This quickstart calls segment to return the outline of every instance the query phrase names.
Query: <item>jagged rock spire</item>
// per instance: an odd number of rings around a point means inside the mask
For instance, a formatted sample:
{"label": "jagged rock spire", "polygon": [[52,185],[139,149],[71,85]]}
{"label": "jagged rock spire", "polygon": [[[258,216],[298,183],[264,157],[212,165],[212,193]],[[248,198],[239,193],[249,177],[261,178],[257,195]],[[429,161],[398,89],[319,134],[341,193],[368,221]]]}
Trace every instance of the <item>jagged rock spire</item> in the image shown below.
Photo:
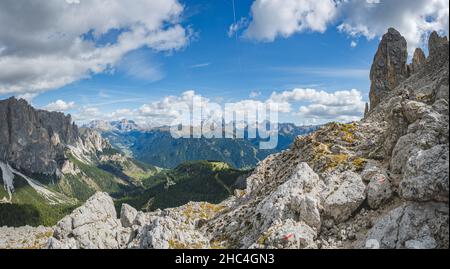
{"label": "jagged rock spire", "polygon": [[376,53],[372,67],[370,76],[371,82],[370,96],[371,110],[372,110],[378,105],[380,101],[388,92],[393,90],[402,81],[406,78],[408,73],[406,64],[408,55],[407,52],[407,44],[406,40],[398,31],[391,27],[385,35],[384,35]]}
{"label": "jagged rock spire", "polygon": [[367,103],[365,103],[365,105],[364,118],[367,118],[369,114],[369,104]]}
{"label": "jagged rock spire", "polygon": [[418,71],[421,66],[426,62],[426,58],[425,54],[421,48],[416,48],[412,59],[412,63],[409,65],[408,66],[408,74],[409,76]]}
{"label": "jagged rock spire", "polygon": [[439,57],[440,54],[444,52],[445,52],[442,48],[442,46],[447,45],[448,47],[448,40],[446,36],[440,37],[438,33],[435,31],[433,31],[430,36],[429,41],[429,56],[430,58]]}

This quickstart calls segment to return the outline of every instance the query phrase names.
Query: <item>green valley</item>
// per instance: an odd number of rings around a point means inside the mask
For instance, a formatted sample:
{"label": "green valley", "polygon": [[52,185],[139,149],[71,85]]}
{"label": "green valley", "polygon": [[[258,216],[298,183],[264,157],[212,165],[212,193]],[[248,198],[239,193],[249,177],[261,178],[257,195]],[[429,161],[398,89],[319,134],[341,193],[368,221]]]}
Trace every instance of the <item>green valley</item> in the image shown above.
{"label": "green valley", "polygon": [[250,171],[234,169],[226,163],[214,161],[197,161],[182,164],[173,169],[163,171],[143,181],[145,189],[127,194],[125,197],[116,200],[116,205],[119,209],[122,203],[126,203],[136,208],[146,211],[151,211],[157,209],[162,209],[180,206],[190,201],[198,201],[214,203],[219,203],[232,195],[235,189],[245,188],[245,177]]}

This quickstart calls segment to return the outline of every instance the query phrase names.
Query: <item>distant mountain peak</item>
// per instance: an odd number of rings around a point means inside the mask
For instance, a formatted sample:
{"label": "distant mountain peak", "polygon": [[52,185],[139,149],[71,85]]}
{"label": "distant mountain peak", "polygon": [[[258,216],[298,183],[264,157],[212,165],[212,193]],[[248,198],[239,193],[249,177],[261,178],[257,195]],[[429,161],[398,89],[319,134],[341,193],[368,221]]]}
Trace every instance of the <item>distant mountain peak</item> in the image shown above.
{"label": "distant mountain peak", "polygon": [[92,121],[89,123],[83,126],[84,127],[104,132],[106,131],[119,132],[128,132],[138,130],[142,130],[143,128],[137,124],[136,123],[135,121],[126,119],[122,119],[122,120],[111,121],[97,120]]}

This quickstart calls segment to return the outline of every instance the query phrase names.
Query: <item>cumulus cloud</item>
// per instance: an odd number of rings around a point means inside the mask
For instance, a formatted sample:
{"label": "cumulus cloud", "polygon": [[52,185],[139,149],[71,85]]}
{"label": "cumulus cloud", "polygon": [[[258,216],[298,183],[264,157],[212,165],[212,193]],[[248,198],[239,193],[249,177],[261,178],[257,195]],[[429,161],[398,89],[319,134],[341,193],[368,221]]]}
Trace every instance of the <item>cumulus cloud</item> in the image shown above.
{"label": "cumulus cloud", "polygon": [[[353,37],[363,36],[370,40],[383,35],[389,27],[394,27],[404,35],[410,45],[410,51],[420,45],[430,31],[435,30],[448,35],[449,23],[449,4],[447,0],[344,0],[337,1],[328,0],[255,0],[252,6],[248,26],[243,33],[243,37],[263,41],[272,41],[280,37],[285,38],[304,31],[323,32],[329,27],[337,25],[339,31]],[[229,29],[238,30],[235,26]]]}
{"label": "cumulus cloud", "polygon": [[0,71],[0,94],[9,93],[32,93],[57,88],[87,77],[110,70],[128,53],[146,46],[156,51],[169,51],[183,48],[189,43],[191,30],[180,25],[180,20],[184,7],[176,0],[137,0],[129,3],[121,0],[103,0],[91,1],[71,0],[63,1],[57,0],[37,1],[15,0],[5,0],[0,2]]}
{"label": "cumulus cloud", "polygon": [[22,99],[27,101],[30,104],[32,104],[33,99],[38,96],[38,93],[23,93],[25,94],[21,94],[17,96],[18,99]]}
{"label": "cumulus cloud", "polygon": [[306,31],[311,31],[324,32],[327,28],[327,24],[334,19],[336,12],[336,3],[332,0],[256,0],[251,7],[252,20],[244,33],[245,37],[258,40],[267,41],[272,41],[279,37],[288,37],[296,33]]}
{"label": "cumulus cloud", "polygon": [[[139,110],[140,115],[145,116],[153,117],[155,116],[159,116],[163,115],[168,118],[173,118],[179,115],[176,109],[185,105],[191,108],[192,106],[193,98],[197,96],[195,91],[186,91],[180,96],[168,96],[159,101],[157,101],[147,104],[143,105]],[[207,102],[207,100],[203,100]]]}
{"label": "cumulus cloud", "polygon": [[136,120],[138,123],[152,127],[159,126],[169,126],[178,120],[186,120],[187,113],[191,112],[195,109],[201,112],[200,119],[196,119],[201,121],[207,119],[217,119],[222,117],[221,112],[222,108],[209,99],[197,94],[195,91],[191,90],[190,91],[186,91],[179,96],[169,96],[165,97],[161,100],[145,104],[135,111],[136,116]]}
{"label": "cumulus cloud", "polygon": [[306,122],[326,122],[330,121],[347,122],[357,121],[361,119],[363,115],[364,107],[364,103],[360,103],[352,105],[344,106],[330,106],[319,104],[313,104],[305,106],[300,107],[298,111],[294,114],[297,115],[301,121]]}
{"label": "cumulus cloud", "polygon": [[79,123],[84,124],[84,123],[88,123],[95,120],[113,120],[113,119],[109,114],[105,113],[102,112],[99,107],[89,106],[81,106],[76,112],[72,114],[74,120]]}
{"label": "cumulus cloud", "polygon": [[262,93],[259,91],[252,91],[251,93],[250,91],[249,97],[252,98],[256,98],[260,96],[261,96]]}
{"label": "cumulus cloud", "polygon": [[62,100],[57,100],[57,101],[50,103],[42,108],[49,111],[53,111],[64,112],[70,110],[76,107],[75,102],[66,102]]}
{"label": "cumulus cloud", "polygon": [[227,33],[229,38],[237,36],[238,31],[239,31],[244,28],[248,26],[249,24],[249,22],[247,18],[241,18],[240,20],[235,23],[231,24]]}
{"label": "cumulus cloud", "polygon": [[225,108],[230,109],[238,121],[246,119],[252,121],[256,120],[257,116],[254,112],[270,107],[272,111],[287,115],[299,122],[309,124],[324,123],[330,121],[348,122],[361,119],[365,105],[361,93],[357,90],[327,92],[314,89],[294,89],[289,91],[275,92],[266,100],[246,99],[228,103],[217,103],[191,90],[178,95],[167,96],[159,100],[145,104],[136,109],[119,109],[110,113],[103,113],[96,107],[81,107],[74,117],[77,121],[85,123],[94,119],[109,120],[117,120],[125,118],[134,120],[143,127],[151,127],[170,126],[180,121],[186,122],[186,116],[190,116],[194,108],[202,112],[197,122],[214,122],[220,124],[223,118],[232,119],[233,115],[224,115]]}
{"label": "cumulus cloud", "polygon": [[320,91],[313,89],[295,89],[291,91],[285,91],[280,93],[274,92],[271,96],[269,100],[275,102],[282,103],[287,102],[289,103],[303,101],[309,101],[324,105],[335,106],[340,106],[351,105],[362,101],[362,93],[354,89],[347,91],[338,91],[330,93],[324,91]]}
{"label": "cumulus cloud", "polygon": [[341,32],[345,32],[351,36],[363,36],[369,39],[373,39],[382,35],[386,32],[389,27],[394,27],[404,35],[408,42],[410,51],[417,47],[421,46],[428,33],[435,30],[448,35],[449,23],[449,2],[446,0],[398,0],[394,1],[380,0],[374,1],[352,0],[342,1],[342,3],[339,7],[339,14],[342,19],[342,23],[337,27]]}
{"label": "cumulus cloud", "polygon": [[293,89],[295,90],[278,93],[274,92],[268,101],[276,103],[285,108],[286,112],[290,112],[293,110],[292,105],[299,102],[308,103],[301,106],[294,114],[303,122],[319,122],[336,121],[347,122],[361,119],[364,111],[365,104],[361,92],[355,89],[348,91],[338,91],[330,93],[313,89]]}

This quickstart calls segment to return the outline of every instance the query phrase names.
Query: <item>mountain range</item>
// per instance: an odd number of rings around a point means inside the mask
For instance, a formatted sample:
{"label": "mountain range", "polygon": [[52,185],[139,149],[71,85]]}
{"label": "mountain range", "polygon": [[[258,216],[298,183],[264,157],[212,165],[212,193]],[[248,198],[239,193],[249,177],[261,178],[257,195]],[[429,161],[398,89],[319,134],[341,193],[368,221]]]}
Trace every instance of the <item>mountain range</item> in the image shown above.
{"label": "mountain range", "polygon": [[171,135],[169,127],[162,127],[147,129],[141,127],[132,120],[125,120],[108,122],[104,121],[94,121],[84,126],[98,131],[116,148],[128,155],[138,160],[158,167],[167,168],[173,168],[185,162],[191,161],[208,160],[218,161],[227,163],[236,168],[243,169],[254,168],[258,162],[270,155],[288,149],[297,136],[308,134],[318,129],[320,126],[299,126],[289,123],[282,123],[278,125],[278,143],[276,148],[269,150],[259,149],[259,143],[262,139],[258,136],[253,139],[248,139],[248,134],[247,129],[243,129],[245,139],[225,139],[221,138],[209,139],[203,137],[198,139],[182,138],[175,138]]}
{"label": "mountain range", "polygon": [[[174,172],[182,168],[171,170],[163,169],[129,158],[116,149],[97,132],[89,128],[79,128],[72,122],[71,117],[60,113],[35,109],[23,99],[11,98],[0,102],[0,121],[4,123],[0,127],[0,185],[4,187],[0,188],[0,226],[43,225],[51,225],[99,191],[106,192],[119,199],[124,198],[139,200],[146,199],[143,203],[147,203],[156,194],[150,190],[144,193],[149,188],[160,189],[164,186],[174,186],[181,181],[187,192],[197,184],[208,184],[208,178],[202,178],[203,181],[187,180]],[[230,195],[229,191],[236,180],[244,173],[223,164],[219,174],[226,183],[223,187],[215,187],[214,195],[208,196],[210,190],[198,191],[187,195],[194,200],[209,199],[215,202]],[[159,208],[181,205],[185,200],[173,197],[172,192],[176,187],[167,188],[167,197],[162,199],[168,203],[160,202],[158,196],[156,200]],[[202,164],[193,162],[187,165],[202,175],[206,175],[220,165],[209,166],[207,162]],[[121,124],[120,130],[127,131],[132,129]],[[193,167],[203,167],[197,170]],[[212,180],[217,183],[214,176]]]}

